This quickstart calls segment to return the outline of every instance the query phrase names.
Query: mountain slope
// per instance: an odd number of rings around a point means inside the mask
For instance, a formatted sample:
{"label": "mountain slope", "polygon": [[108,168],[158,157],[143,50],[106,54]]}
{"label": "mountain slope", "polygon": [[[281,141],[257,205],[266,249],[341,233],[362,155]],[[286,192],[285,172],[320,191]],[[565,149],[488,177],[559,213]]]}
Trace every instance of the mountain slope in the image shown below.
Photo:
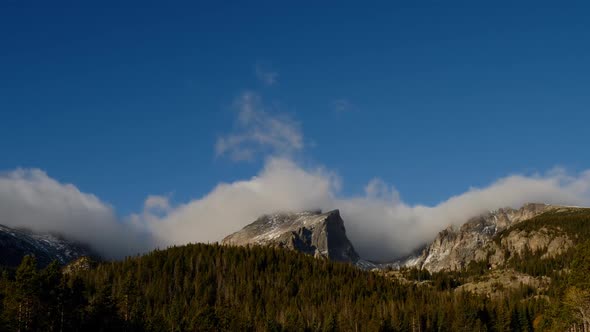
{"label": "mountain slope", "polygon": [[[390,277],[381,271],[364,271],[347,264],[338,264],[326,259],[318,259],[273,245],[244,247],[197,244],[170,248],[116,262],[92,264],[82,261],[68,273],[60,273],[54,266],[35,273],[31,259],[25,259],[19,269],[20,273],[2,274],[0,285],[0,330],[14,330],[65,331],[391,331],[583,331],[583,320],[574,304],[582,304],[590,313],[590,283],[587,278],[590,267],[590,209],[556,208],[497,232],[487,246],[498,246],[505,255],[503,265],[488,269],[489,254],[481,263],[469,264],[467,269],[434,273],[417,269],[405,269],[390,272],[402,275],[405,281]],[[550,242],[558,237],[573,245],[560,253]],[[27,307],[25,316],[21,315],[23,296],[36,306]],[[522,253],[518,254],[520,246],[511,242],[510,237],[524,240]],[[539,234],[547,234],[548,243]],[[270,232],[256,232],[260,236]]]}
{"label": "mountain slope", "polygon": [[0,266],[17,266],[25,255],[35,255],[38,265],[42,267],[48,265],[51,261],[56,260],[63,265],[83,256],[97,256],[88,248],[81,244],[69,241],[57,235],[36,233],[27,230],[15,229],[0,225]]}
{"label": "mountain slope", "polygon": [[426,247],[419,256],[408,260],[402,265],[421,268],[434,272],[445,270],[459,270],[465,267],[472,261],[482,260],[487,254],[487,250],[482,250],[497,234],[522,221],[531,219],[543,213],[560,208],[556,206],[543,204],[529,203],[519,209],[503,208],[472,218],[459,228],[452,226],[440,232],[431,244]]}
{"label": "mountain slope", "polygon": [[328,258],[332,260],[346,262],[357,262],[360,258],[347,237],[343,221],[338,210],[334,210],[326,213],[317,212],[279,213],[262,216],[252,223],[246,226],[241,230],[224,238],[222,244],[243,246],[248,245],[267,245],[291,249],[315,256]]}
{"label": "mountain slope", "polygon": [[427,246],[419,256],[410,258],[399,264],[401,266],[425,269],[431,272],[436,272],[444,270],[457,271],[468,267],[469,263],[486,261],[490,268],[503,265],[512,254],[521,254],[527,250],[531,251],[547,250],[547,257],[554,256],[564,252],[573,245],[572,237],[556,229],[540,228],[533,231],[523,231],[521,225],[526,225],[542,216],[551,215],[558,219],[565,213],[578,212],[586,213],[589,209],[532,203],[528,203],[519,209],[503,208],[472,218],[460,227],[449,227],[438,234],[434,241]]}
{"label": "mountain slope", "polygon": [[[86,286],[91,296],[99,297],[103,293],[113,297],[105,301],[108,308],[116,300],[115,310],[109,311],[102,309],[98,300],[88,302],[98,309],[82,311],[91,315],[107,313],[110,317],[92,316],[84,318],[83,323],[95,328],[100,327],[110,331],[117,330],[106,324],[120,319],[126,330],[178,331],[426,331],[471,331],[484,330],[493,331],[493,325],[501,312],[512,310],[518,313],[530,313],[523,323],[530,324],[540,310],[532,305],[536,300],[518,298],[508,301],[496,301],[472,294],[462,294],[458,299],[449,289],[439,290],[429,287],[410,287],[387,279],[375,273],[358,269],[348,264],[338,264],[326,259],[318,259],[289,250],[266,246],[241,247],[197,244],[171,248],[115,263],[101,264],[94,269],[81,271],[77,274]],[[519,320],[509,327],[516,331],[525,330]]]}

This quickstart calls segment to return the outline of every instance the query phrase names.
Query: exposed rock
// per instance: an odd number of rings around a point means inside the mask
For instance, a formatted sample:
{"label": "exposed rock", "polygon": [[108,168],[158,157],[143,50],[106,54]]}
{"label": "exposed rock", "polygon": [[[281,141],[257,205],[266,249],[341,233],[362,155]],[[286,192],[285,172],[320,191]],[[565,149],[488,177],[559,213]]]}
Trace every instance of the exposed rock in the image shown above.
{"label": "exposed rock", "polygon": [[567,234],[563,233],[560,229],[549,229],[544,227],[538,230],[524,231],[526,230],[512,230],[503,235],[499,243],[494,241],[479,249],[476,255],[476,260],[484,260],[486,257],[492,268],[496,267],[505,263],[506,256],[511,257],[517,255],[523,255],[527,250],[533,253],[544,252],[541,258],[551,258],[566,252],[570,248],[574,245],[573,240],[569,238]]}
{"label": "exposed rock", "polygon": [[513,225],[525,220],[533,218],[547,211],[560,208],[552,205],[530,203],[517,210],[510,208],[502,208],[471,219],[458,228],[451,226],[439,233],[435,239],[422,253],[418,258],[405,262],[404,266],[413,266],[435,272],[443,270],[459,270],[465,267],[471,262],[485,259],[489,251],[484,249],[495,235]]}
{"label": "exposed rock", "polygon": [[501,297],[524,286],[529,286],[537,294],[544,290],[549,286],[551,279],[545,276],[541,277],[535,277],[509,269],[503,269],[501,270],[494,270],[482,277],[479,277],[456,288],[456,292],[465,291],[492,297]]}
{"label": "exposed rock", "polygon": [[373,271],[389,279],[394,280],[404,285],[408,285],[425,286],[431,285],[430,280],[412,280],[407,278],[401,270],[391,269],[386,270],[375,270]]}
{"label": "exposed rock", "polygon": [[71,262],[63,267],[62,272],[62,273],[66,274],[70,274],[82,271],[86,271],[91,269],[95,267],[97,264],[97,262],[91,258],[87,256],[82,256]]}
{"label": "exposed rock", "polygon": [[58,235],[35,233],[27,230],[15,229],[0,225],[0,265],[13,267],[19,265],[22,259],[26,255],[35,255],[38,266],[43,267],[55,260],[64,265],[82,256],[91,256],[98,257],[90,249],[83,245],[63,238]]}
{"label": "exposed rock", "polygon": [[248,245],[267,245],[288,248],[318,257],[324,257],[332,260],[357,263],[359,257],[346,235],[344,224],[337,209],[326,213],[316,212],[286,213],[280,213],[262,216],[252,223],[246,226],[241,230],[224,238],[222,244],[243,246]]}

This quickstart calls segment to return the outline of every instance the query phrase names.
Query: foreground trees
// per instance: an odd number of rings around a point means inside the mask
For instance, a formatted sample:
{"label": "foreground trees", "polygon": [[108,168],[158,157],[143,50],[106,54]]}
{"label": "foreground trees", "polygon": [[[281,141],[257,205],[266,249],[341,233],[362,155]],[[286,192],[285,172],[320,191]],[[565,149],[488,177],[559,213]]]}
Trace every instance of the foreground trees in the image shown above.
{"label": "foreground trees", "polygon": [[[318,259],[286,250],[259,247],[243,248],[200,244],[175,247],[118,262],[100,264],[92,269],[62,272],[56,263],[38,271],[33,257],[25,257],[17,270],[3,270],[0,279],[0,331],[501,331],[568,330],[589,331],[590,285],[587,277],[590,272],[590,241],[584,241],[565,254],[569,261],[562,263],[564,270],[552,272],[553,284],[540,297],[524,285],[518,290],[493,298],[455,291],[466,277],[485,276],[485,269],[472,269],[460,272],[430,274],[424,271],[410,270],[403,272],[409,283],[392,280],[372,272],[362,271],[352,266]],[[545,264],[545,260],[539,259],[533,264]]]}
{"label": "foreground trees", "polygon": [[[20,331],[290,331],[531,331],[533,322],[544,306],[544,302],[516,297],[496,301],[464,293],[455,293],[449,289],[439,290],[432,286],[400,283],[351,266],[317,259],[285,250],[266,248],[238,248],[197,244],[160,251],[116,263],[104,263],[91,270],[61,274],[54,264],[40,271],[36,270],[34,259],[28,256],[15,272],[5,272],[1,283],[2,305],[2,329]],[[428,276],[436,284],[442,275]]]}
{"label": "foreground trees", "polygon": [[582,323],[584,332],[590,331],[590,291],[580,289],[574,286],[567,289],[564,296],[564,303],[571,313],[575,320]]}

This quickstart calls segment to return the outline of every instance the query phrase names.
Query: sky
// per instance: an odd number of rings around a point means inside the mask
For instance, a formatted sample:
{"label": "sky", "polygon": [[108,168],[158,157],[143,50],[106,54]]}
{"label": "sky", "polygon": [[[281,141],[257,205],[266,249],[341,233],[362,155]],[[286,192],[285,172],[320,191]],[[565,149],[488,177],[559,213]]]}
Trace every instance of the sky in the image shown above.
{"label": "sky", "polygon": [[[380,225],[363,232],[364,224],[392,225],[389,234],[407,230],[409,221],[436,218],[415,211],[445,207],[456,198],[472,202],[470,214],[498,204],[517,205],[534,198],[563,203],[589,204],[586,183],[590,157],[584,148],[590,140],[590,93],[590,7],[580,2],[556,5],[539,2],[424,2],[418,3],[382,2],[361,6],[359,2],[285,3],[178,2],[173,6],[152,2],[8,1],[0,3],[0,210],[8,224],[42,225],[47,230],[72,223],[82,226],[75,234],[83,237],[86,223],[108,224],[109,234],[121,224],[142,229],[140,238],[156,236],[159,244],[212,241],[266,211],[276,209],[341,208],[358,242],[368,242],[384,230]],[[397,255],[425,241],[441,226],[465,215],[441,218],[425,231],[419,226],[411,242],[392,246],[387,255]],[[505,191],[521,193],[519,197],[468,200],[475,191],[485,196],[507,182],[516,184]],[[228,225],[203,237],[204,219]],[[377,212],[370,223],[361,219],[368,209]],[[47,198],[58,191],[61,198],[48,205]],[[43,220],[48,210],[57,212],[53,221]],[[398,235],[389,235],[383,242],[402,241]],[[391,206],[402,206],[414,212],[407,214]],[[256,208],[237,208],[233,200]],[[37,212],[30,216],[13,207]],[[547,190],[534,187],[547,184]]]}

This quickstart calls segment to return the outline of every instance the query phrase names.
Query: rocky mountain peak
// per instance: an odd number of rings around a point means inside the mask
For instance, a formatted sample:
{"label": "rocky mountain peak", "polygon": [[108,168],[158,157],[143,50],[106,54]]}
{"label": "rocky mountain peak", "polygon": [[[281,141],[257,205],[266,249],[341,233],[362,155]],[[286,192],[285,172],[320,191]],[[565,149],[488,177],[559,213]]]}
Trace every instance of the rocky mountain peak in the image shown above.
{"label": "rocky mountain peak", "polygon": [[528,203],[517,209],[507,207],[488,212],[472,218],[459,227],[451,226],[440,232],[431,244],[426,247],[418,257],[411,258],[402,265],[413,266],[426,269],[432,272],[443,270],[457,270],[462,268],[472,261],[479,259],[478,255],[482,254],[480,249],[492,239],[498,233],[518,223],[535,217],[547,211],[558,209],[562,207],[538,203]]}
{"label": "rocky mountain peak", "polygon": [[316,211],[276,213],[262,216],[239,231],[230,235],[223,239],[222,243],[228,245],[267,245],[288,248],[319,257],[323,257],[338,261],[351,262],[357,262],[359,257],[346,235],[344,224],[338,209],[324,213]]}

